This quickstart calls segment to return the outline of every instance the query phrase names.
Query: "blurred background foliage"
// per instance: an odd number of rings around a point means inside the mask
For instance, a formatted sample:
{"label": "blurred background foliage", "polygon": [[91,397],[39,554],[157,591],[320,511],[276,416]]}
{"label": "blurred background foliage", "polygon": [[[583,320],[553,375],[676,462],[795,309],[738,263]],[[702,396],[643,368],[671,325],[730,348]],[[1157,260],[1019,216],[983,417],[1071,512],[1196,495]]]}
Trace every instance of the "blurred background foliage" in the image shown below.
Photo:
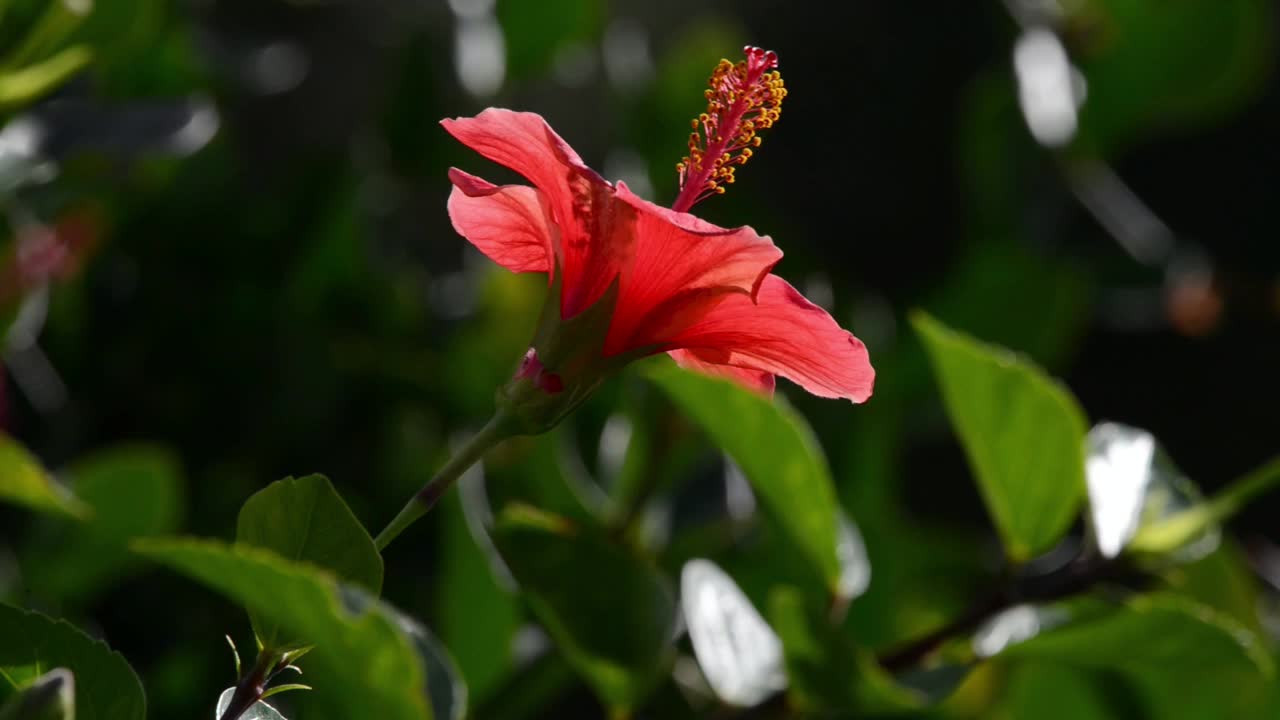
{"label": "blurred background foliage", "polygon": [[[235,681],[224,633],[251,646],[242,609],[129,553],[128,539],[176,532],[231,540],[241,503],[275,478],[324,472],[366,527],[379,528],[491,409],[492,393],[524,352],[541,303],[542,281],[495,270],[451,230],[444,208],[451,164],[512,181],[448,137],[436,121],[495,105],[540,112],[591,166],[662,204],[675,196],[677,162],[709,71],[748,42],[777,50],[790,93],[782,120],[731,192],[697,207],[703,218],[769,233],[788,255],[777,270],[867,342],[879,377],[874,399],[860,407],[789,393],[828,457],[835,497],[861,530],[873,580],[849,606],[842,634],[881,656],[958,618],[1002,581],[1000,544],[907,311],[921,306],[950,326],[1027,355],[1066,383],[1091,421],[1114,420],[1149,430],[1207,494],[1275,454],[1280,331],[1280,77],[1276,75],[1278,12],[1271,0],[1013,0],[976,3],[607,2],[603,0],[9,0],[0,2],[0,319],[8,326],[0,385],[0,424],[96,512],[87,524],[0,506],[0,599],[69,620],[108,641],[140,672],[152,717],[189,717]],[[747,460],[638,371],[613,381],[551,436],[509,442],[387,553],[384,596],[434,630],[466,679],[474,717],[601,717],[602,703],[638,693],[643,717],[763,717],[833,702],[817,672],[836,652],[804,603],[773,585],[813,583],[718,445],[752,473]],[[789,645],[790,698],[731,711],[708,691],[684,638],[651,678],[575,675],[521,602],[491,543],[530,550],[528,504],[573,519],[603,518],[633,535],[667,579],[694,557],[714,558]],[[1152,595],[1112,622],[1132,637],[1080,664],[1062,646],[1098,644],[1095,635],[1028,641],[1014,658],[907,678],[946,702],[926,712],[948,717],[1262,717],[1280,710],[1273,680],[1214,661],[1212,643],[1194,637],[1144,653],[1150,634],[1190,596],[1264,637],[1274,635],[1280,566],[1274,497],[1246,509],[1216,552],[1160,575],[1178,599]],[[621,562],[546,538],[542,562],[559,557],[605,621],[611,592],[649,588]],[[1216,671],[1154,672],[1141,659],[1202,656]],[[620,605],[614,626],[647,622]]]}

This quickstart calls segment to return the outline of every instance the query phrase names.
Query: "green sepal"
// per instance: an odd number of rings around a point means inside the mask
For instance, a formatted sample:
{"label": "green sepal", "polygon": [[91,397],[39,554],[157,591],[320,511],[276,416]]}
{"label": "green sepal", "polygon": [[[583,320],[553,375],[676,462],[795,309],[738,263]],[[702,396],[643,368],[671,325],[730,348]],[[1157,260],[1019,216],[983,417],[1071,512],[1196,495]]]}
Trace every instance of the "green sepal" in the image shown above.
{"label": "green sepal", "polygon": [[563,273],[557,269],[540,317],[532,348],[545,371],[558,377],[561,384],[560,391],[551,392],[535,384],[532,379],[517,375],[497,391],[496,402],[499,414],[505,418],[511,432],[518,434],[536,435],[549,431],[586,400],[610,374],[618,370],[633,358],[630,353],[609,358],[604,357],[604,347],[618,299],[619,283],[617,277],[594,304],[568,320],[561,318],[560,303]]}

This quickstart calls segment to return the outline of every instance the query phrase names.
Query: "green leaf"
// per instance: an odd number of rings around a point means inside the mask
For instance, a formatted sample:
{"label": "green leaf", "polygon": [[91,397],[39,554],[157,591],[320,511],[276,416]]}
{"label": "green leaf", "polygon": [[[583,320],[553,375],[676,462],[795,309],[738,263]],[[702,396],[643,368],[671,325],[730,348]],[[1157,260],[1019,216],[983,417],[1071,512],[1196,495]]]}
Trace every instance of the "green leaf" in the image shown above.
{"label": "green leaf", "polygon": [[[383,562],[372,539],[327,479],[319,474],[298,478],[288,478],[275,482],[249,498],[240,511],[237,530],[237,542],[267,549],[292,562],[308,563],[332,572],[342,580],[361,587],[376,595],[381,591]],[[266,621],[262,615],[251,612],[251,619],[257,636],[264,647],[273,648],[309,641],[305,638],[282,638],[279,625]]]}
{"label": "green leaf", "polygon": [[146,713],[146,699],[138,677],[120,654],[113,651],[103,642],[93,639],[65,621],[52,619],[39,613],[0,604],[0,674],[10,679],[39,676],[56,667],[67,668],[75,677],[75,701],[78,720],[144,720]]}
{"label": "green leaf", "polygon": [[447,493],[435,511],[441,524],[440,554],[435,608],[438,628],[445,644],[452,649],[462,674],[477,698],[484,698],[511,669],[513,639],[521,623],[521,608],[510,590],[498,584],[493,566],[497,558],[478,511],[468,517],[468,496],[484,494],[483,487],[473,489],[470,478],[464,476],[455,492]]}
{"label": "green leaf", "polygon": [[991,717],[1032,718],[1039,720],[1078,720],[1086,718],[1135,717],[1134,713],[1123,713],[1124,708],[1113,707],[1105,685],[1093,672],[1056,663],[1037,661],[1020,661],[1010,668],[999,695],[995,699],[997,710],[986,715]]}
{"label": "green leaf", "polygon": [[45,4],[44,12],[34,26],[27,31],[18,47],[5,55],[0,67],[6,70],[28,65],[35,61],[44,59],[56,49],[83,21],[91,11],[92,6],[64,0],[56,0]]}
{"label": "green leaf", "polygon": [[151,446],[137,445],[118,447],[95,454],[74,464],[66,472],[72,491],[91,509],[91,515],[81,524],[61,524],[33,539],[24,562],[30,586],[67,604],[79,602],[106,584],[118,584],[138,562],[128,549],[128,542],[135,538],[170,533],[178,527],[182,510],[182,478],[177,459],[166,450]]}
{"label": "green leaf", "polygon": [[1133,552],[1158,555],[1168,553],[1178,549],[1225,521],[1245,507],[1252,499],[1274,488],[1280,481],[1280,458],[1275,458],[1263,466],[1234,481],[1207,502],[1196,505],[1140,529],[1129,544],[1129,549]]}
{"label": "green leaf", "polygon": [[843,633],[829,623],[818,608],[809,603],[797,589],[783,586],[772,590],[769,599],[769,613],[772,626],[782,640],[792,701],[797,708],[813,712],[889,713],[916,710],[924,706],[926,700],[921,694],[896,684],[870,653],[847,642]]}
{"label": "green leaf", "polygon": [[69,491],[54,480],[28,451],[7,435],[0,434],[0,500],[21,504],[36,510],[84,518],[90,510]]}
{"label": "green leaf", "polygon": [[987,345],[952,330],[923,313],[916,313],[911,320],[931,357],[946,406],[993,521],[1011,560],[1024,561],[1051,548],[1069,528],[1085,495],[1084,444],[1086,425],[1084,414],[1071,394],[1032,363],[1000,348]]}
{"label": "green leaf", "polygon": [[428,694],[434,717],[443,720],[463,720],[467,715],[468,691],[456,664],[446,649],[429,630],[411,618],[401,614],[399,618],[400,629],[409,637],[425,671]]}
{"label": "green leaf", "polygon": [[827,462],[807,422],[780,398],[772,400],[727,381],[685,371],[667,362],[652,368],[647,375],[739,465],[784,537],[823,580],[832,595],[839,595],[841,568],[837,553],[839,526],[836,495]]}
{"label": "green leaf", "polygon": [[0,73],[0,108],[7,108],[28,103],[54,90],[73,75],[85,67],[92,58],[92,54],[88,48],[78,45],[66,48],[44,61],[15,70]]}
{"label": "green leaf", "polygon": [[653,567],[596,530],[580,526],[565,518],[517,505],[504,511],[495,528],[494,541],[533,610],[574,667],[610,705],[625,708],[635,707],[664,673],[672,657],[676,615],[675,597],[666,579]]}
{"label": "green leaf", "polygon": [[335,718],[369,717],[384,720],[422,720],[433,717],[426,699],[426,675],[409,638],[401,631],[397,612],[359,588],[340,584],[331,574],[304,564],[287,562],[276,554],[253,547],[192,539],[148,539],[134,542],[135,550],[236,600],[290,636],[304,638],[316,647],[307,655],[307,677],[325,703],[316,711]]}
{"label": "green leaf", "polygon": [[1136,141],[1149,141],[1152,131],[1206,124],[1242,106],[1264,89],[1275,58],[1275,4],[1269,0],[1182,0],[1174,5],[1155,0],[1087,0],[1073,5],[1066,22],[1077,30],[1073,52],[1087,83],[1087,96],[1080,115],[1080,137],[1106,153]]}
{"label": "green leaf", "polygon": [[1070,606],[1071,620],[1008,647],[1000,653],[1001,657],[1046,659],[1082,667],[1127,670],[1158,670],[1164,673],[1187,671],[1194,674],[1216,671],[1251,669],[1267,677],[1274,673],[1274,662],[1259,637],[1239,622],[1224,613],[1172,594],[1153,594],[1134,597],[1118,607],[1098,601],[1082,601]]}

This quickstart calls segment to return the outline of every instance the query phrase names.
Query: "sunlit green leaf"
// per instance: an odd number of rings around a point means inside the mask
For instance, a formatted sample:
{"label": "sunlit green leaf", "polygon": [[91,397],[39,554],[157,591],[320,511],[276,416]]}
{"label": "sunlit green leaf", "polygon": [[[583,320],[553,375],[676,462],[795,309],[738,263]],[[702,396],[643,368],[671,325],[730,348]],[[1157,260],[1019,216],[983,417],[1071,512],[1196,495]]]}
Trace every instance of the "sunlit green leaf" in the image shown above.
{"label": "sunlit green leaf", "polygon": [[0,72],[0,109],[28,103],[51,92],[87,65],[92,58],[92,53],[85,47],[77,45],[64,49],[46,60],[15,70]]}
{"label": "sunlit green leaf", "polygon": [[7,435],[0,434],[0,500],[21,504],[36,510],[84,518],[90,510],[68,490],[54,480],[28,451]]}
{"label": "sunlit green leaf", "polygon": [[761,501],[789,543],[802,553],[802,560],[814,568],[833,594],[839,594],[841,568],[837,553],[839,533],[836,497],[827,463],[808,424],[780,398],[771,399],[724,380],[684,371],[668,363],[651,368],[649,375],[696,424],[741,467]]}
{"label": "sunlit green leaf", "polygon": [[524,506],[512,506],[501,515],[494,532],[494,540],[534,612],[575,668],[610,705],[634,708],[666,669],[672,657],[676,612],[675,598],[667,581],[656,569],[595,530],[558,516],[549,515]]}
{"label": "sunlit green leaf", "polygon": [[1137,533],[1128,547],[1135,552],[1153,554],[1167,553],[1184,546],[1241,510],[1254,498],[1273,489],[1280,481],[1280,458],[1277,458],[1232,483],[1206,502],[1198,504],[1144,526]]}
{"label": "sunlit green leaf", "polygon": [[76,717],[80,720],[144,720],[146,713],[146,699],[138,677],[122,656],[63,620],[54,620],[42,614],[0,604],[0,675],[11,680],[21,677],[33,678],[58,667],[66,668],[75,676]]}
{"label": "sunlit green leaf", "polygon": [[359,588],[341,584],[330,574],[308,565],[292,563],[259,548],[192,539],[149,539],[135,542],[135,550],[230,597],[292,637],[304,638],[316,648],[304,658],[308,680],[324,703],[316,708],[317,716],[337,718],[374,717],[389,720],[421,720],[432,717],[426,698],[426,676],[410,639],[401,631],[397,613]]}
{"label": "sunlit green leaf", "polygon": [[1061,538],[1075,518],[1085,490],[1083,449],[1086,430],[1084,414],[1071,394],[1028,361],[1000,348],[989,346],[950,329],[921,312],[912,319],[932,359],[945,403],[985,502],[1010,558],[1021,562],[1052,547]]}
{"label": "sunlit green leaf", "polygon": [[62,0],[53,0],[44,4],[44,11],[33,27],[29,28],[18,46],[4,55],[1,67],[11,69],[24,66],[44,59],[57,50],[59,45],[77,28],[92,11],[93,4]]}
{"label": "sunlit green leaf", "polygon": [[[269,549],[288,561],[311,564],[332,572],[339,578],[376,594],[380,592],[383,572],[382,558],[369,534],[356,518],[326,477],[312,475],[298,479],[289,478],[273,483],[249,498],[240,511],[236,539],[242,544]],[[300,642],[307,643],[307,638],[282,638],[279,625],[267,621],[263,615],[251,613],[255,631],[262,644],[269,648]]]}

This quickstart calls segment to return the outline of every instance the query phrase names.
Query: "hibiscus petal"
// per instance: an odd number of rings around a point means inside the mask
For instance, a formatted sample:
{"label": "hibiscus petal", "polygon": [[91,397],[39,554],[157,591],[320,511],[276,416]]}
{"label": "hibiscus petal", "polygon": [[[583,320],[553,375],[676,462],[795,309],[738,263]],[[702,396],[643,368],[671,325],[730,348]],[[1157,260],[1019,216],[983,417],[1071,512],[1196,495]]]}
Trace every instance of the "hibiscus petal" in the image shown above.
{"label": "hibiscus petal", "polygon": [[717,361],[724,358],[723,353],[701,353],[697,351],[680,349],[668,352],[680,367],[712,376],[727,378],[757,392],[771,396],[775,389],[775,376],[767,372],[724,364]]}
{"label": "hibiscus petal", "polygon": [[576,152],[536,113],[511,111],[499,108],[489,108],[474,117],[441,120],[441,125],[458,140],[487,158],[518,172],[549,196],[567,198],[569,177],[579,173],[599,177],[585,165]]}
{"label": "hibiscus petal", "polygon": [[530,180],[543,195],[555,226],[559,229],[558,257],[563,277],[561,313],[566,319],[574,316],[597,301],[628,260],[631,249],[631,235],[617,229],[616,206],[612,186],[585,165],[575,151],[549,127],[538,114],[491,108],[474,117],[442,120],[443,127],[457,139],[489,159],[509,167]]}
{"label": "hibiscus petal", "polygon": [[448,202],[448,212],[455,230],[496,263],[513,272],[554,272],[553,231],[542,194],[532,187],[514,185],[498,186],[454,168],[448,172],[454,187]]}
{"label": "hibiscus petal", "polygon": [[828,313],[810,302],[784,280],[769,274],[761,283],[755,304],[747,295],[729,294],[668,344],[667,350],[684,349],[693,352],[699,360],[741,369],[750,369],[786,377],[814,395],[863,402],[871,395],[875,375],[863,343],[839,326]]}
{"label": "hibiscus petal", "polygon": [[615,195],[629,212],[616,214],[624,220],[632,237],[631,259],[620,279],[618,303],[606,343],[606,355],[664,343],[722,302],[721,294],[738,293],[750,303],[764,278],[783,255],[768,236],[761,236],[748,226],[734,229],[721,228],[684,213],[678,213],[643,200],[619,182]]}

